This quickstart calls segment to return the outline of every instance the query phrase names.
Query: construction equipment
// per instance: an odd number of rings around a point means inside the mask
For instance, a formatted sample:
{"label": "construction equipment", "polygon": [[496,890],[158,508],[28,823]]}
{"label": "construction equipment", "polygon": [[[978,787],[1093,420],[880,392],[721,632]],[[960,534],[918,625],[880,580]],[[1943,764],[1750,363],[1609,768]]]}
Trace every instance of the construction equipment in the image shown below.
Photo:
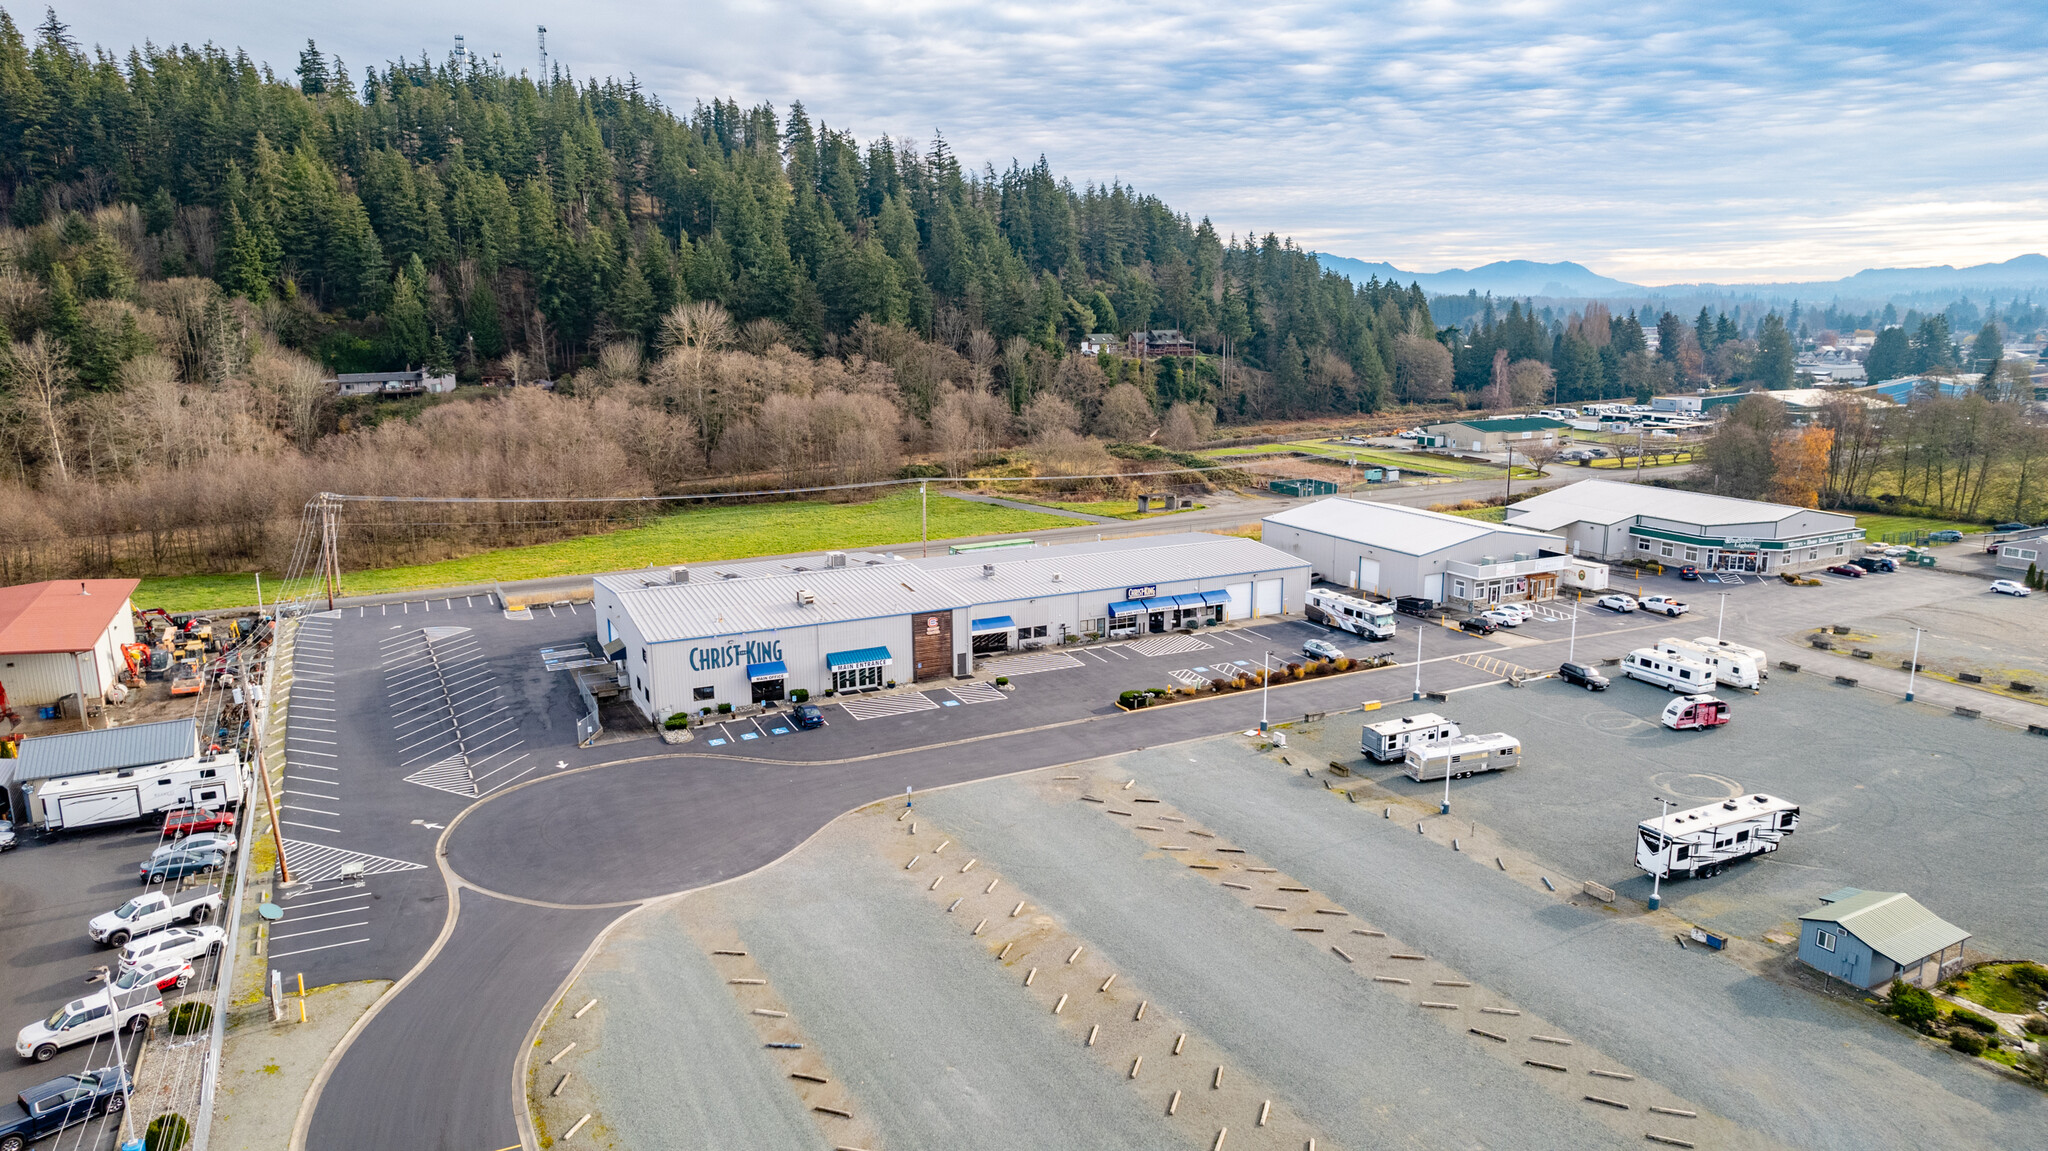
{"label": "construction equipment", "polygon": [[169,647],[160,645],[150,648],[147,670],[147,679],[162,679],[170,670],[173,663],[173,652]]}
{"label": "construction equipment", "polygon": [[174,697],[198,694],[203,690],[204,680],[198,659],[184,659],[179,662],[171,673],[169,694]]}
{"label": "construction equipment", "polygon": [[0,718],[4,718],[8,722],[10,731],[19,727],[22,721],[20,715],[9,705],[4,684],[0,684]]}
{"label": "construction equipment", "polygon": [[141,643],[128,643],[120,646],[127,665],[127,678],[132,684],[139,685],[145,677],[151,656],[151,650],[148,645]]}

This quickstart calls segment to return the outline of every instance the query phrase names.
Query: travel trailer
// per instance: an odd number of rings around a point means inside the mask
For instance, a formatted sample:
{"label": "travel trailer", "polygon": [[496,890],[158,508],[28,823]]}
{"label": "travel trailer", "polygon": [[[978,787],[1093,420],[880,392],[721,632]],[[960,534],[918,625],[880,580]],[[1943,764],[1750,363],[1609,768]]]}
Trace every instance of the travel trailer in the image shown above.
{"label": "travel trailer", "polygon": [[1785,799],[1754,793],[1644,821],[1638,826],[1637,867],[1660,878],[1701,878],[1717,874],[1730,863],[1777,850],[1798,825],[1801,808]]}

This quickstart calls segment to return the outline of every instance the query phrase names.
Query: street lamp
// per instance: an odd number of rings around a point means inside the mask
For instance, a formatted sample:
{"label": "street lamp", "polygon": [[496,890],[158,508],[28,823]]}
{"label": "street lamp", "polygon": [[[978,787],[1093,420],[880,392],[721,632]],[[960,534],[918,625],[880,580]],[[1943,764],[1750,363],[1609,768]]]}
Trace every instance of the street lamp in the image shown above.
{"label": "street lamp", "polygon": [[1720,642],[1722,638],[1722,629],[1725,622],[1725,615],[1726,601],[1731,593],[1725,592],[1717,593],[1720,599],[1719,614],[1717,621],[1716,642]]}
{"label": "street lamp", "polygon": [[1908,703],[1915,699],[1914,686],[1917,673],[1918,659],[1921,637],[1925,629],[1917,626],[1913,628],[1915,635],[1915,639],[1912,657],[1909,667],[1909,681],[1905,699]]}
{"label": "street lamp", "polygon": [[1577,612],[1582,598],[1582,594],[1574,597],[1571,624],[1570,640],[1568,646],[1568,662],[1575,662],[1576,625],[1579,612]]}
{"label": "street lamp", "polygon": [[1271,654],[1269,650],[1262,653],[1261,723],[1259,729],[1262,733],[1268,731],[1268,718],[1267,703],[1270,685],[1270,668],[1269,663]]}
{"label": "street lamp", "polygon": [[1417,658],[1415,664],[1415,683],[1411,702],[1420,701],[1423,697],[1421,684],[1422,674],[1422,644],[1424,628],[1424,622],[1418,616],[1418,622],[1415,626],[1417,637]]}
{"label": "street lamp", "polygon": [[[1660,831],[1659,836],[1660,854],[1670,848],[1669,829],[1667,825],[1669,801],[1667,797],[1657,797],[1662,805],[1662,816],[1659,823]],[[1648,909],[1652,911],[1658,910],[1661,904],[1661,877],[1667,866],[1660,861],[1658,869],[1653,872],[1653,892],[1648,902]]]}
{"label": "street lamp", "polygon": [[1448,760],[1445,764],[1444,795],[1440,808],[1440,815],[1448,815],[1450,811],[1450,783],[1452,774]]}

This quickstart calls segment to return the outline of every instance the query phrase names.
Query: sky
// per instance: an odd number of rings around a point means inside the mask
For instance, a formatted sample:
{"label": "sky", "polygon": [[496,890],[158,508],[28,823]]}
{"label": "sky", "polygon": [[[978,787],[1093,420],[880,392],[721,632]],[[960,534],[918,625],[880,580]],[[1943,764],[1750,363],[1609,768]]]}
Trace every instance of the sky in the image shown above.
{"label": "sky", "polygon": [[[1917,3],[1412,2],[1369,5],[1229,0],[956,3],[945,0],[522,1],[354,0],[346,5],[142,0],[74,0],[57,8],[77,38],[122,52],[140,40],[241,47],[287,76],[308,37],[352,67],[448,52],[456,35],[515,70],[536,67],[535,25],[547,24],[550,58],[582,78],[629,74],[679,110],[711,97],[806,106],[814,118],[859,134],[927,142],[939,132],[968,163],[1048,162],[1073,183],[1123,181],[1230,235],[1278,233],[1310,248],[1427,272],[1503,259],[1574,260],[1604,274],[1645,284],[1826,279],[1871,267],[1992,262],[2048,248],[2048,126],[2040,87],[2048,30],[2038,7],[2002,0],[1967,7]],[[42,9],[0,0],[23,26],[38,23]]]}

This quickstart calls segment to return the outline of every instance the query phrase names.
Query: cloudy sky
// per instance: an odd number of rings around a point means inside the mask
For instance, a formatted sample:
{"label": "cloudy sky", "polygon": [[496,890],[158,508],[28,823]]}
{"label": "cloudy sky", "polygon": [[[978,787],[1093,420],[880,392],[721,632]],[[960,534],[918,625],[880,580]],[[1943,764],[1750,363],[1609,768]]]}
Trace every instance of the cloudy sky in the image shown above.
{"label": "cloudy sky", "polygon": [[[674,107],[717,96],[806,107],[833,126],[924,141],[941,131],[964,159],[1002,166],[1042,155],[1074,182],[1124,180],[1229,233],[1277,231],[1313,248],[1427,272],[1499,259],[1577,260],[1602,273],[1645,283],[1826,278],[1874,266],[1983,263],[2048,248],[2048,129],[2040,77],[2048,62],[2048,20],[2027,3],[1692,3],[1517,0],[1352,4],[1178,0],[1137,3],[967,3],[936,0],[701,0],[695,2],[359,0],[344,4],[231,3],[224,0],[75,0],[58,6],[80,40],[122,50],[141,39],[240,46],[286,73],[308,36],[352,66],[448,51],[456,34],[515,69],[535,66],[535,24],[547,23],[551,57],[580,77],[632,73]],[[1,0],[27,26],[40,10]]]}

